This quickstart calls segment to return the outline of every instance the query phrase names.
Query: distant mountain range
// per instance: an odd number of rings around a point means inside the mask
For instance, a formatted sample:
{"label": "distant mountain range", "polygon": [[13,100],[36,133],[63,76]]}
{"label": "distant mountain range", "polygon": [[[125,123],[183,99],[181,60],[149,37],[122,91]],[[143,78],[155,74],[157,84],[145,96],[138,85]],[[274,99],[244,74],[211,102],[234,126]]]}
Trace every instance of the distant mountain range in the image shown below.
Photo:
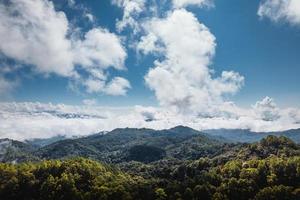
{"label": "distant mountain range", "polygon": [[204,132],[211,136],[224,138],[226,141],[230,142],[234,142],[251,143],[259,141],[263,138],[267,137],[269,135],[279,136],[283,136],[287,137],[291,139],[296,143],[300,143],[300,129],[293,129],[284,131],[274,132],[253,132],[249,130],[245,129],[216,129],[214,130],[206,130],[202,132]]}
{"label": "distant mountain range", "polygon": [[232,130],[226,129],[199,131],[183,126],[178,126],[173,128],[165,130],[139,129],[132,128],[116,129],[110,132],[103,132],[85,137],[69,139],[64,136],[58,136],[46,139],[34,139],[23,142],[6,139],[0,139],[0,162],[7,162],[37,161],[43,159],[59,159],[79,156],[99,160],[108,163],[119,163],[131,161],[138,161],[147,163],[163,159],[195,160],[201,157],[218,157],[226,155],[226,158],[238,155],[240,148],[246,145],[245,143],[251,143],[256,142],[270,135],[281,136],[285,136],[291,139],[296,143],[300,143],[300,129],[280,132],[258,133],[252,132],[248,130],[242,130],[236,129]]}

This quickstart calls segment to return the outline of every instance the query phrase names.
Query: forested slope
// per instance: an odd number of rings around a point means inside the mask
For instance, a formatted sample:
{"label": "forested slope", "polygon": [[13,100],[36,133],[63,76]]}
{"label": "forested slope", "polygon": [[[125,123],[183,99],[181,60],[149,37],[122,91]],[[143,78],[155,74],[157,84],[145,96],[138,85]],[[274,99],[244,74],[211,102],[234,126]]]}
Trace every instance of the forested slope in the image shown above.
{"label": "forested slope", "polygon": [[4,163],[0,164],[0,198],[9,200],[59,199],[88,199],[129,199],[190,200],[206,199],[223,200],[246,200],[250,199],[261,200],[293,200],[300,199],[300,146],[287,138],[270,136],[254,144],[242,145],[232,151],[228,150],[221,155],[191,159],[163,158],[153,162],[144,162],[130,161],[117,164],[105,164],[85,158],[75,158],[63,160],[54,160],[31,163],[12,164]]}

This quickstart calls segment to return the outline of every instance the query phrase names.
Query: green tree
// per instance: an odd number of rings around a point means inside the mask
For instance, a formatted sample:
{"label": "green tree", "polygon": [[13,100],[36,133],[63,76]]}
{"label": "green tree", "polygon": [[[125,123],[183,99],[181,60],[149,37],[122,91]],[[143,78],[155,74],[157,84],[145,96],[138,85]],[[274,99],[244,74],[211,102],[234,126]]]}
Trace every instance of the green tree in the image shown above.
{"label": "green tree", "polygon": [[156,198],[154,199],[159,200],[166,200],[167,199],[167,195],[164,190],[163,188],[157,188],[155,191],[155,196]]}

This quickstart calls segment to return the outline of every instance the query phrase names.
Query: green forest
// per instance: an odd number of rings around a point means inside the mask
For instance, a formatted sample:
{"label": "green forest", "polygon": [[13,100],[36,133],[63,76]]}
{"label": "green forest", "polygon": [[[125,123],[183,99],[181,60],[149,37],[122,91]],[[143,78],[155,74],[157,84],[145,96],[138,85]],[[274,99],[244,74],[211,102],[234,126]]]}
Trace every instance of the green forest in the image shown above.
{"label": "green forest", "polygon": [[[95,159],[79,157],[25,162],[16,164],[10,163],[0,163],[0,197],[4,200],[58,200],[62,199],[79,200],[118,200],[122,199],[161,200],[198,200],[202,199],[225,200],[245,200],[249,199],[260,200],[292,200],[300,199],[300,146],[286,137],[269,136],[257,143],[240,145],[234,156],[226,151],[216,156],[201,157],[196,159],[177,159],[169,157],[163,157],[162,153],[156,148],[150,152],[154,156],[148,155],[151,160],[158,154],[161,158],[153,162],[129,161],[117,163],[105,163]],[[136,152],[140,145],[130,151],[134,151],[132,156],[140,159]],[[149,153],[148,148],[142,147],[141,152],[145,154]]]}

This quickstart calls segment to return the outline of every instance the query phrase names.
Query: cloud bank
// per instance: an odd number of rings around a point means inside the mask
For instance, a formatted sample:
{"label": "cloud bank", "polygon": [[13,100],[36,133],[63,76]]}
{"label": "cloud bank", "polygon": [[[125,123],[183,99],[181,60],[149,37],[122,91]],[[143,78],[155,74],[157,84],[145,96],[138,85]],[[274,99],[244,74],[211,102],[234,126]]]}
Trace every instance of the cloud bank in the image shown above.
{"label": "cloud bank", "polygon": [[[21,140],[32,138],[46,138],[57,135],[76,136],[82,136],[103,131],[109,131],[116,128],[124,128],[128,127],[135,128],[143,128],[164,129],[173,127],[179,125],[185,125],[199,130],[225,128],[234,128],[249,129],[253,131],[280,131],[300,127],[300,110],[295,108],[281,109],[275,106],[273,100],[267,97],[256,103],[252,108],[244,109],[238,107],[231,103],[223,106],[214,117],[210,116],[197,116],[180,114],[161,107],[145,107],[141,106],[127,107],[104,107],[88,105],[91,102],[87,102],[87,106],[72,106],[61,104],[23,103],[0,103],[0,138],[9,138]],[[272,115],[268,114],[274,112],[269,110],[276,110],[276,118],[273,113]]]}

